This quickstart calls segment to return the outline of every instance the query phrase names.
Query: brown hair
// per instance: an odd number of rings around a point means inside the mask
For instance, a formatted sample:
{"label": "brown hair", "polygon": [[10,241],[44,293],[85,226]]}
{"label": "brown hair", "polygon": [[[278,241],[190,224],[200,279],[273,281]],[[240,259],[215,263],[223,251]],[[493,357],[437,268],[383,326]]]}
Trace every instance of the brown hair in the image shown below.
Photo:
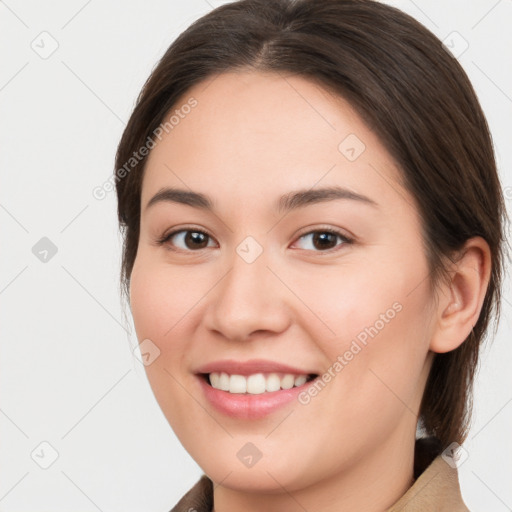
{"label": "brown hair", "polygon": [[[297,74],[312,80],[350,102],[370,128],[375,131],[402,170],[404,184],[415,199],[422,219],[425,250],[431,272],[431,285],[446,274],[445,258],[456,253],[471,236],[482,236],[489,244],[492,257],[491,277],[479,319],[465,342],[454,351],[435,355],[421,405],[420,420],[425,433],[437,437],[443,447],[454,441],[462,443],[467,436],[471,407],[471,389],[478,361],[479,348],[487,333],[491,316],[499,317],[503,268],[503,226],[507,219],[488,126],[474,91],[463,69],[436,37],[416,20],[395,8],[370,0],[243,0],[221,6],[196,21],[176,39],[163,56],[144,85],[118,147],[115,168],[119,170],[146,141],[176,103],[193,85],[224,71],[251,69]],[[129,173],[115,173],[118,202],[118,216],[124,239],[121,282],[125,296],[129,297],[129,282],[138,246],[142,179],[146,158],[142,158]]]}

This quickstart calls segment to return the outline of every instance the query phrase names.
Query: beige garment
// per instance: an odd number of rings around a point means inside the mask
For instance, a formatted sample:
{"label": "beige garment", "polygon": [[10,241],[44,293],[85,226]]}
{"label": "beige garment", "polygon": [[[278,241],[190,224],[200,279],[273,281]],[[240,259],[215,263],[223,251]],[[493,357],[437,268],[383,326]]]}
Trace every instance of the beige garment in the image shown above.
{"label": "beige garment", "polygon": [[461,496],[457,470],[453,468],[439,455],[434,460],[415,481],[408,491],[386,512],[469,512]]}

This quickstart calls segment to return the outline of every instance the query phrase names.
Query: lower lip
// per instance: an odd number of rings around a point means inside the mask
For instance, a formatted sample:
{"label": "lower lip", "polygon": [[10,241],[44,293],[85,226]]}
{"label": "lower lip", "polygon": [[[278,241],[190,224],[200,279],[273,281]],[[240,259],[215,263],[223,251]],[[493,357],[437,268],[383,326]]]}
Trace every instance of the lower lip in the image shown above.
{"label": "lower lip", "polygon": [[230,417],[246,419],[258,419],[266,416],[295,400],[298,400],[297,396],[316,380],[314,379],[300,386],[285,390],[281,390],[273,392],[267,392],[259,394],[241,394],[231,393],[214,388],[206,382],[205,378],[201,376],[197,376],[204,393],[211,405],[220,412]]}

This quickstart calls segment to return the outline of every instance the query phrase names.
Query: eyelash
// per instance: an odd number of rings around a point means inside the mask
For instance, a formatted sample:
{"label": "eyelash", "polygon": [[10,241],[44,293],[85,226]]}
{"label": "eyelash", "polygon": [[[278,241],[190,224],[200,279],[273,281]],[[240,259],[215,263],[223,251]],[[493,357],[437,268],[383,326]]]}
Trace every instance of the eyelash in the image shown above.
{"label": "eyelash", "polygon": [[[299,240],[305,236],[317,233],[327,233],[339,237],[343,243],[336,245],[335,247],[324,250],[314,250],[312,251],[321,254],[336,252],[340,247],[353,243],[354,239],[349,237],[334,229],[330,228],[318,228],[301,234],[300,234],[296,240]],[[176,234],[184,232],[190,232],[204,234],[211,239],[215,239],[208,232],[201,229],[197,229],[192,227],[185,227],[178,229],[164,235],[156,241],[157,245],[162,246],[166,245],[172,238]],[[199,252],[205,248],[195,250],[191,249],[172,248],[169,243],[168,249],[177,252]],[[307,251],[309,249],[302,249]]]}

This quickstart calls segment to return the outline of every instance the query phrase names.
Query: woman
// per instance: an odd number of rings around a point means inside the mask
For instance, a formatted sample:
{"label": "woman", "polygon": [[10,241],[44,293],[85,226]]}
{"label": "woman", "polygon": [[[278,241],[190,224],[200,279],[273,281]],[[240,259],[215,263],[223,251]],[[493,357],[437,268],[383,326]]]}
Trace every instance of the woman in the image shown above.
{"label": "woman", "polygon": [[174,432],[205,473],[173,511],[285,510],[468,511],[461,497],[457,477],[457,457],[468,430],[471,387],[480,348],[494,313],[498,317],[502,268],[504,205],[486,120],[464,71],[433,34],[403,12],[377,2],[361,0],[244,0],[220,7],[192,24],[170,47],[146,82],[118,147],[115,172],[119,219],[124,235],[122,278],[153,392]]}

